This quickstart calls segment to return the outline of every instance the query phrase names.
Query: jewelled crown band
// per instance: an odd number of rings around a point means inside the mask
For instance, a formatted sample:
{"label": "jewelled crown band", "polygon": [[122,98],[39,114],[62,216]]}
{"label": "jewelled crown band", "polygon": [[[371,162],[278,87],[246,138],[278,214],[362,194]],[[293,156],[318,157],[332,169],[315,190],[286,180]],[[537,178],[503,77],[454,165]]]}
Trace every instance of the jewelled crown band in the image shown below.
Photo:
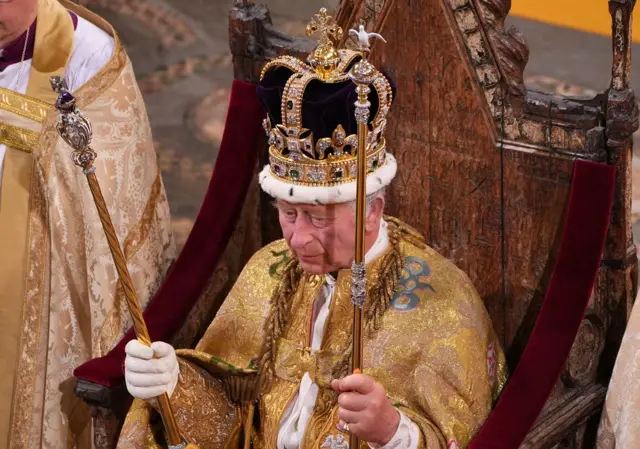
{"label": "jewelled crown band", "polygon": [[[294,202],[345,202],[355,199],[355,192],[358,143],[355,104],[358,98],[355,84],[349,77],[350,69],[363,58],[363,52],[336,48],[334,41],[341,39],[342,31],[323,7],[307,26],[307,35],[319,34],[319,44],[305,62],[290,56],[283,56],[268,63],[262,71],[258,92],[267,112],[263,125],[268,138],[269,148],[269,164],[260,175],[260,182],[266,193]],[[367,179],[367,193],[372,192],[387,185],[395,175],[396,167],[395,159],[386,152],[384,134],[394,94],[390,80],[383,74],[376,71],[370,87],[371,118],[368,123],[366,152],[368,176],[375,175],[377,181],[372,184]]]}

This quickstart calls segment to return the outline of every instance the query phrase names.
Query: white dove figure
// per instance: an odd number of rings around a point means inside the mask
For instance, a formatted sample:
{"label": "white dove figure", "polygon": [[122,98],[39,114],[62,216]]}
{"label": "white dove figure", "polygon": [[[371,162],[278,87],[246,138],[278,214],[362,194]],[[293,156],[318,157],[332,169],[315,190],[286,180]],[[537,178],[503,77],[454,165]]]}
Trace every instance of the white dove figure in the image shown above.
{"label": "white dove figure", "polygon": [[370,47],[369,42],[370,38],[377,38],[381,40],[385,43],[386,41],[380,34],[376,33],[369,33],[365,31],[364,25],[359,25],[359,30],[351,29],[349,31],[349,36],[357,36],[360,46],[361,50],[365,51],[369,51]]}

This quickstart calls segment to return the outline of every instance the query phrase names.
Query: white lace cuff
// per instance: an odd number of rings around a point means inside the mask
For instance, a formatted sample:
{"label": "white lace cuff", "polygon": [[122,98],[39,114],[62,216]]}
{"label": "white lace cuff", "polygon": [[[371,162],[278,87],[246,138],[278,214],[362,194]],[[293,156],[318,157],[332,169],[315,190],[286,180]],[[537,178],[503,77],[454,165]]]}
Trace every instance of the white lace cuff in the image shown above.
{"label": "white lace cuff", "polygon": [[400,416],[400,420],[397,431],[392,438],[386,445],[382,446],[369,444],[370,449],[417,449],[420,441],[420,431],[417,425],[410,420],[405,414],[398,410]]}

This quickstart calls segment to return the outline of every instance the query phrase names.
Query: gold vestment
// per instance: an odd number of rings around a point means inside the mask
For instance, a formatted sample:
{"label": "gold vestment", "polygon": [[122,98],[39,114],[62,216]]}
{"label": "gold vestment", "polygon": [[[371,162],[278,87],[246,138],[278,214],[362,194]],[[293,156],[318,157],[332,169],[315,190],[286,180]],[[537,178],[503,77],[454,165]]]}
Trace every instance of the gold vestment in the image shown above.
{"label": "gold vestment", "polygon": [[73,3],[55,0],[39,0],[35,45],[26,95],[0,88],[0,143],[7,145],[0,194],[0,335],[3,347],[0,359],[0,446],[12,449],[91,447],[92,430],[90,414],[85,404],[74,395],[73,369],[85,361],[106,354],[130,326],[128,312],[108,246],[85,176],[71,160],[72,149],[59,138],[56,128],[58,114],[53,105],[57,95],[50,86],[50,76],[57,75],[63,77],[72,51],[75,33],[68,8],[114,37],[115,49],[111,58],[98,74],[74,93],[79,107],[93,125],[92,147],[97,153],[96,172],[119,239],[123,247],[140,301],[145,304],[158,286],[174,256],[168,204],[158,167],[146,111],[130,62],[111,26],[100,18]]}
{"label": "gold vestment", "polygon": [[[424,243],[416,232],[395,219],[388,219],[390,244],[384,254],[367,265],[368,302],[364,309],[367,322],[364,346],[364,373],[372,376],[384,386],[393,404],[419,426],[422,436],[421,446],[431,449],[465,447],[487,417],[506,380],[505,358],[484,305],[466,275]],[[230,390],[227,376],[218,377],[227,362],[227,375],[240,368],[247,375],[255,370],[258,358],[276,322],[271,320],[274,292],[290,281],[285,270],[296,264],[282,239],[262,249],[248,263],[205,335],[194,350],[180,350],[181,376],[171,399],[181,429],[187,439],[202,448],[238,447],[247,406],[235,404],[225,392]],[[338,447],[349,439],[338,431],[336,396],[330,386],[330,380],[347,374],[351,335],[353,311],[350,292],[351,270],[341,270],[338,275],[321,348],[312,355],[309,350],[313,304],[324,281],[318,276],[302,274],[290,297],[290,309],[283,336],[277,340],[273,376],[259,395],[252,444],[258,448],[275,448],[280,425],[287,407],[296,396],[302,376],[307,371],[321,390],[300,448]],[[155,412],[145,402],[135,401],[121,434],[119,448],[163,447],[149,423]],[[393,263],[401,260],[402,273],[394,272]],[[376,316],[375,304],[384,304],[381,312]]]}

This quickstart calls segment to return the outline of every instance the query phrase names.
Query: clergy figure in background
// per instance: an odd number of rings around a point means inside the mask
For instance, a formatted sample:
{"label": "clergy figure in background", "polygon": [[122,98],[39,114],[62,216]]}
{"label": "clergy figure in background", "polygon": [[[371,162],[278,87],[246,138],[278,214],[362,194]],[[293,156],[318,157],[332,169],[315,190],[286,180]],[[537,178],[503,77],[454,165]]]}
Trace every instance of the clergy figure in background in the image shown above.
{"label": "clergy figure in background", "polygon": [[74,4],[55,0],[0,0],[0,342],[0,448],[91,448],[92,431],[91,419],[85,404],[74,396],[72,371],[78,364],[106,353],[129,326],[125,303],[108,247],[84,174],[71,160],[71,149],[59,138],[55,127],[59,117],[53,106],[57,95],[50,86],[50,76],[62,76],[77,99],[79,106],[93,124],[93,148],[97,153],[96,172],[141,301],[145,304],[167,270],[174,253],[168,205],[158,167],[144,104],[129,60],[110,24]]}
{"label": "clergy figure in background", "polygon": [[397,219],[383,216],[386,189],[396,174],[397,164],[385,145],[384,129],[393,94],[389,79],[379,73],[370,90],[371,115],[367,154],[366,272],[368,293],[365,308],[364,372],[350,375],[352,326],[351,267],[355,252],[356,153],[355,86],[347,74],[352,65],[362,57],[359,52],[335,49],[331,36],[338,27],[325,28],[329,19],[323,10],[314,22],[323,36],[308,64],[286,56],[267,64],[257,90],[268,112],[264,123],[269,141],[270,164],[258,175],[262,189],[274,198],[284,238],[260,250],[248,263],[196,350],[176,350],[160,341],[147,348],[134,339],[126,346],[125,377],[128,390],[137,399],[130,411],[118,442],[121,449],[164,446],[160,433],[153,430],[154,396],[168,392],[183,435],[201,448],[236,448],[247,437],[254,448],[305,449],[349,447],[349,432],[359,437],[365,447],[450,449],[465,448],[488,416],[506,378],[504,356],[484,305],[466,275],[426,245],[418,233]]}

